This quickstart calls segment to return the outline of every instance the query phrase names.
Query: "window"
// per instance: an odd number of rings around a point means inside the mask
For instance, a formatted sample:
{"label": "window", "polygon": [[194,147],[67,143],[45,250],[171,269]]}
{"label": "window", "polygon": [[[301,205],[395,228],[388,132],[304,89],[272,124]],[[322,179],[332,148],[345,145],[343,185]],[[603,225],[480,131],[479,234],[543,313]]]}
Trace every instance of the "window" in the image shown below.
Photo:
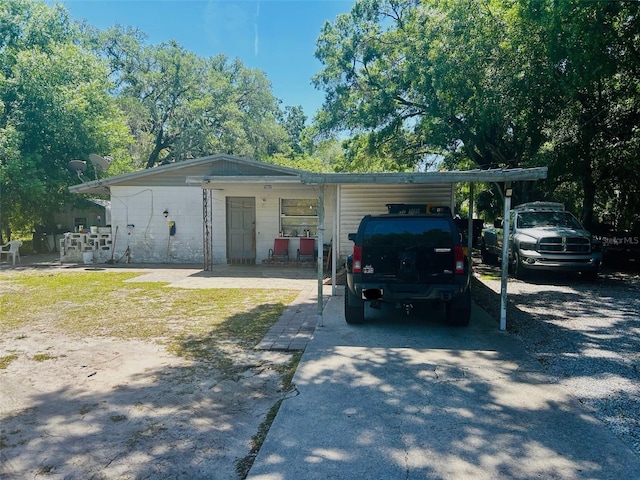
{"label": "window", "polygon": [[295,237],[316,236],[318,227],[318,212],[317,199],[281,199],[280,204],[280,235],[287,237]]}
{"label": "window", "polygon": [[88,229],[89,227],[87,223],[87,218],[85,217],[75,217],[74,219],[74,223],[75,231],[79,231],[83,229]]}
{"label": "window", "polygon": [[395,218],[391,221],[372,219],[367,223],[363,242],[365,246],[387,246],[391,245],[405,249],[451,247],[453,240],[450,222],[444,219],[433,218],[426,221],[420,217],[407,216],[406,218]]}

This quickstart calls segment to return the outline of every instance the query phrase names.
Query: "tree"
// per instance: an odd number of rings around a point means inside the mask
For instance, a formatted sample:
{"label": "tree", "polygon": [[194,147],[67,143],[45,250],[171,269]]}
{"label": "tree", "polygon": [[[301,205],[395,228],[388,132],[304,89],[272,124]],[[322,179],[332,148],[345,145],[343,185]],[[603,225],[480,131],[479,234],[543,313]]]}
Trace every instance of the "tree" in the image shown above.
{"label": "tree", "polygon": [[414,168],[435,154],[443,157],[450,168],[468,160],[481,168],[550,165],[550,180],[520,194],[524,201],[527,194],[563,196],[576,202],[587,225],[591,224],[596,201],[602,210],[631,196],[626,209],[638,206],[638,88],[639,42],[638,2],[599,2],[536,0],[359,0],[350,13],[324,25],[315,53],[325,66],[313,81],[326,92],[324,110],[315,119],[323,131],[351,131],[346,169],[404,169]]}
{"label": "tree", "polygon": [[529,19],[548,29],[545,55],[554,68],[556,93],[563,105],[556,116],[549,121],[547,135],[549,139],[547,149],[554,178],[553,187],[571,191],[579,200],[578,205],[584,222],[589,228],[594,222],[594,210],[614,212],[623,228],[629,227],[640,210],[640,150],[640,132],[637,127],[640,121],[640,92],[637,79],[640,72],[640,28],[638,20],[639,4],[635,2],[540,2],[541,8]]}
{"label": "tree", "polygon": [[34,224],[49,220],[53,213],[73,199],[66,188],[78,179],[66,168],[69,160],[87,158],[90,152],[114,152],[126,144],[128,137],[122,116],[108,93],[109,87],[105,65],[75,42],[80,38],[64,11],[59,6],[49,7],[42,3],[28,1],[8,2],[0,0],[0,8],[5,14],[2,30],[3,47],[0,51],[0,106],[0,132],[2,156],[0,156],[0,225],[5,237],[11,237],[11,230],[32,228]]}
{"label": "tree", "polygon": [[319,39],[316,55],[326,66],[315,78],[316,85],[326,90],[325,112],[317,119],[326,130],[346,128],[368,138],[356,144],[369,156],[382,151],[402,168],[412,168],[434,154],[456,157],[463,154],[482,167],[519,164],[534,155],[541,142],[540,110],[544,108],[537,83],[539,65],[518,63],[532,57],[519,41],[523,35],[515,35],[507,20],[511,10],[504,2],[475,2],[396,0],[366,0],[357,2],[350,14],[339,17],[334,24],[326,23]]}
{"label": "tree", "polygon": [[129,118],[129,125],[136,140],[135,153],[144,158],[143,167],[148,168],[161,164],[215,153],[225,153],[262,159],[276,153],[289,153],[290,147],[284,127],[278,123],[281,113],[276,99],[272,96],[270,83],[261,71],[246,68],[239,60],[230,61],[223,55],[205,59],[187,51],[176,42],[172,41],[155,46],[144,45],[145,36],[137,31],[116,26],[96,35],[95,50],[108,60],[116,87],[114,94]]}
{"label": "tree", "polygon": [[307,118],[301,106],[290,107],[292,106],[286,106],[284,110],[284,117],[281,123],[285,129],[290,141],[291,147],[294,154],[300,154],[304,152],[303,143],[303,133],[305,129],[305,125]]}

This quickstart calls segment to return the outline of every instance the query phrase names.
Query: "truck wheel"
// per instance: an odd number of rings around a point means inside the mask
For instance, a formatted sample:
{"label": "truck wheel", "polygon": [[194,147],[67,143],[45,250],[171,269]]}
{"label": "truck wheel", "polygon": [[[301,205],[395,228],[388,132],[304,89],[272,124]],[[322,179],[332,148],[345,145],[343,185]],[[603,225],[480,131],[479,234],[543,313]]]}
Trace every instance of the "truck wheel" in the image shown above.
{"label": "truck wheel", "polygon": [[449,324],[455,326],[466,326],[470,323],[471,309],[471,298],[470,291],[468,290],[459,298],[446,303],[446,319]]}
{"label": "truck wheel", "polygon": [[481,260],[483,264],[490,265],[495,265],[497,262],[497,256],[492,254],[487,250],[486,246],[483,241],[481,245]]}
{"label": "truck wheel", "polygon": [[365,321],[364,310],[365,305],[363,301],[357,298],[350,293],[348,286],[345,286],[345,307],[344,309],[345,319],[348,324],[360,324]]}
{"label": "truck wheel", "polygon": [[519,256],[517,252],[514,252],[513,257],[513,262],[511,265],[512,275],[513,273],[514,278],[520,279],[524,279],[525,275],[525,270],[523,266],[521,264]]}

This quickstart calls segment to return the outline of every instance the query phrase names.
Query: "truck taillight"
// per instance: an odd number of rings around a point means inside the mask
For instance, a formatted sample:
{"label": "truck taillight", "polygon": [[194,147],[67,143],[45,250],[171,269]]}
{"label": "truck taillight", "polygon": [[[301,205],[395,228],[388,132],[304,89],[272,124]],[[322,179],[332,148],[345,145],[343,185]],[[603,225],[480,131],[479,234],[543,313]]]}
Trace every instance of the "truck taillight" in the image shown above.
{"label": "truck taillight", "polygon": [[454,260],[455,264],[454,273],[457,274],[464,274],[464,250],[462,246],[454,246]]}
{"label": "truck taillight", "polygon": [[354,246],[352,259],[353,261],[352,265],[352,269],[353,273],[358,273],[358,274],[362,273],[362,246]]}

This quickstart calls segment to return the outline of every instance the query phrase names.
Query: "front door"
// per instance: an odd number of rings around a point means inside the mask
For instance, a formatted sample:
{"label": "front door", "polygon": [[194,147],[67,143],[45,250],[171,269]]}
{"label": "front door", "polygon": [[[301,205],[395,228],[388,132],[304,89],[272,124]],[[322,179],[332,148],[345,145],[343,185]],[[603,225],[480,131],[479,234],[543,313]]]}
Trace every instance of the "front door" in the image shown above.
{"label": "front door", "polygon": [[256,255],[255,240],[255,198],[251,197],[227,197],[226,202],[227,234],[227,264],[255,264]]}

